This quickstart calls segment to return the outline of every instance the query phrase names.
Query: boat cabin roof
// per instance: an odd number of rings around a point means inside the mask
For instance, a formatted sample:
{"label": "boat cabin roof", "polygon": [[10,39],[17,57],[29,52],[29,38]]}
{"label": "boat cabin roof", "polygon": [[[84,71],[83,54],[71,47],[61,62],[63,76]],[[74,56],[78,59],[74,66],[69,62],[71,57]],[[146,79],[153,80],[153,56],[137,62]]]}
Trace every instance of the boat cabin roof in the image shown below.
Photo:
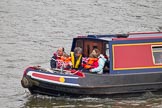
{"label": "boat cabin roof", "polygon": [[145,32],[141,33],[134,33],[120,34],[115,34],[101,35],[91,35],[83,36],[79,36],[76,38],[80,38],[95,39],[109,41],[118,40],[122,40],[127,39],[125,40],[131,39],[129,40],[133,39],[131,40],[136,39],[136,40],[139,39],[137,40],[144,38],[142,39],[147,38],[157,38],[162,36],[162,32]]}

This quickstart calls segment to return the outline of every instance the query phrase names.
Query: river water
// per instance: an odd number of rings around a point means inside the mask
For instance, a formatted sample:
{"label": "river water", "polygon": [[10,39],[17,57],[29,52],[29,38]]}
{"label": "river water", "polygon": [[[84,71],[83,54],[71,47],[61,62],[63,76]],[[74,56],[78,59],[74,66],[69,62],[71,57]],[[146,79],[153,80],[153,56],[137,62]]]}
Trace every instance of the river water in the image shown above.
{"label": "river water", "polygon": [[96,34],[107,34],[120,33],[135,32],[162,31],[162,0],[0,0],[0,71],[0,107],[3,108],[72,108],[76,107],[81,108],[95,108],[93,107],[100,108],[162,108],[162,96],[150,93],[146,93],[136,98],[131,97],[127,98],[121,98],[113,99],[108,97],[103,99],[99,98],[93,98],[89,97],[83,98],[77,98],[53,97],[37,95],[35,96],[31,95],[28,90],[21,87],[20,81],[23,74],[24,69],[28,66],[35,65],[40,65],[44,67],[49,67],[49,61],[52,54],[59,46],[64,46],[67,52],[69,52],[71,46],[72,38],[79,35]]}

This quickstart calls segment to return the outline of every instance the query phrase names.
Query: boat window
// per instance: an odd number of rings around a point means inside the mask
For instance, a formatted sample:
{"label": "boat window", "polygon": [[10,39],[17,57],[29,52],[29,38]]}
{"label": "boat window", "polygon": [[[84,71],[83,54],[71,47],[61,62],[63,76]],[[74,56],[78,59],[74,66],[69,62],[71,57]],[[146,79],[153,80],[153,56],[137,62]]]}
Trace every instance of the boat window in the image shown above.
{"label": "boat window", "polygon": [[155,64],[162,64],[162,46],[157,45],[153,45],[155,46],[152,46],[153,57],[154,61],[153,59],[154,63]]}
{"label": "boat window", "polygon": [[92,50],[96,48],[100,50],[102,54],[103,52],[103,46],[102,42],[97,40],[98,41],[94,40],[84,40],[83,45],[84,43],[83,48],[83,53],[85,57],[88,57],[89,55],[92,51]]}
{"label": "boat window", "polygon": [[109,56],[109,46],[106,42],[106,55]]}
{"label": "boat window", "polygon": [[76,47],[80,47],[83,48],[83,40],[77,40],[76,43]]}

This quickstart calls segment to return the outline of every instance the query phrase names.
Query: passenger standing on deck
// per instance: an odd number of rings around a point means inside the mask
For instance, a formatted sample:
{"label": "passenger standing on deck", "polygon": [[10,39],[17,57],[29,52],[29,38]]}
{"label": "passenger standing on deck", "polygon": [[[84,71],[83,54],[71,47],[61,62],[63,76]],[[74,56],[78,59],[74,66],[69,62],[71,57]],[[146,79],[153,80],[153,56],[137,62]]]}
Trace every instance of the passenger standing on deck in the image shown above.
{"label": "passenger standing on deck", "polygon": [[[97,63],[98,64],[94,66],[96,67],[92,67],[89,71],[89,72],[101,74],[103,73],[103,69],[106,61],[106,59],[101,53],[100,55],[100,51],[98,49],[94,49],[91,54],[95,57],[98,58]],[[95,63],[95,62],[94,61],[94,63]],[[94,65],[94,64],[93,63],[93,65]]]}
{"label": "passenger standing on deck", "polygon": [[81,62],[82,64],[82,48],[78,47],[77,47],[73,50],[75,51],[70,53],[71,59],[71,63],[73,64],[71,64],[73,69],[80,70],[82,69]]}

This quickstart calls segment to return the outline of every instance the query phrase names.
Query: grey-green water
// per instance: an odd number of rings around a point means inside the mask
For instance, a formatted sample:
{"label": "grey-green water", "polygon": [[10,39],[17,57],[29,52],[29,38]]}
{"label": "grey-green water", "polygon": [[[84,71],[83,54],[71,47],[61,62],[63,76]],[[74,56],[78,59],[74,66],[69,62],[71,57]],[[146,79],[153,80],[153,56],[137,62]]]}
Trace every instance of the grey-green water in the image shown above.
{"label": "grey-green water", "polygon": [[79,35],[96,34],[104,34],[121,33],[146,31],[162,31],[162,0],[0,0],[0,71],[0,108],[16,108],[20,107],[27,108],[55,108],[88,107],[121,108],[130,108],[128,107],[137,108],[143,108],[147,107],[158,108],[162,107],[162,96],[152,95],[146,93],[147,97],[143,98],[143,95],[137,98],[131,98],[123,99],[125,98],[115,99],[107,98],[103,99],[97,98],[74,98],[57,97],[37,96],[33,96],[25,89],[21,87],[20,81],[24,70],[27,66],[34,65],[40,65],[44,67],[49,67],[49,61],[52,54],[59,46],[63,46],[66,48],[66,52],[69,52],[71,46],[72,38]]}

